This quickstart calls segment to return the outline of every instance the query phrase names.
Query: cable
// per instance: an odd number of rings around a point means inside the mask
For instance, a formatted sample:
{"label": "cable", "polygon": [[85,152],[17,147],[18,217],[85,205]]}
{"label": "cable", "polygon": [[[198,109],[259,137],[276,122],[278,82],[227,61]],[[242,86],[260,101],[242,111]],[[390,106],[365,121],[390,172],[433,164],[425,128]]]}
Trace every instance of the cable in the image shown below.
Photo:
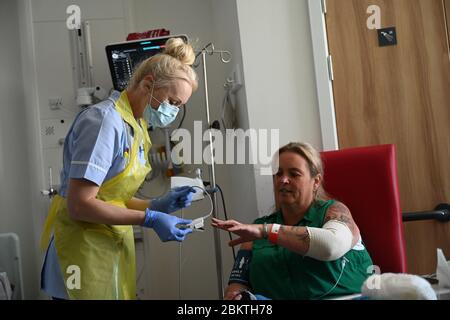
{"label": "cable", "polygon": [[149,196],[143,193],[142,191],[143,185],[141,185],[141,187],[137,190],[136,194],[142,197],[144,201],[145,200],[149,200],[154,199],[160,197],[161,197],[166,194],[169,190],[168,186],[167,184],[164,190],[160,195],[156,196]]}
{"label": "cable", "polygon": [[[225,203],[223,192],[220,186],[216,182],[216,188],[217,186],[219,190],[221,195],[222,205],[224,210],[224,214],[225,220],[228,220],[227,212],[226,208]],[[236,256],[235,249],[233,246],[231,247],[234,260],[236,260]],[[228,231],[228,233],[230,241],[233,241],[231,232]],[[209,181],[205,181],[203,182],[205,186],[209,186],[210,184],[210,182]]]}
{"label": "cable", "polygon": [[209,197],[210,201],[211,207],[209,214],[207,214],[206,216],[200,217],[204,219],[205,219],[211,216],[213,211],[214,205],[213,206],[213,201],[208,191],[204,188],[202,188],[198,186],[192,186],[193,188],[197,188],[203,191],[204,195],[205,194]]}
{"label": "cable", "polygon": [[326,296],[334,290],[338,284],[342,276],[347,262],[349,262],[349,260],[344,256],[341,262],[342,268],[341,272],[333,287],[328,291],[324,294],[323,294],[317,298],[316,298],[317,300],[322,298]]}
{"label": "cable", "polygon": [[[226,208],[225,203],[223,192],[221,188],[217,183],[216,185],[219,189],[221,195],[222,203],[222,204],[224,211],[225,220],[228,220],[227,212]],[[234,260],[236,260],[236,256],[234,247],[232,245],[232,251]],[[234,240],[232,238],[231,232],[228,231],[228,233],[230,241]]]}

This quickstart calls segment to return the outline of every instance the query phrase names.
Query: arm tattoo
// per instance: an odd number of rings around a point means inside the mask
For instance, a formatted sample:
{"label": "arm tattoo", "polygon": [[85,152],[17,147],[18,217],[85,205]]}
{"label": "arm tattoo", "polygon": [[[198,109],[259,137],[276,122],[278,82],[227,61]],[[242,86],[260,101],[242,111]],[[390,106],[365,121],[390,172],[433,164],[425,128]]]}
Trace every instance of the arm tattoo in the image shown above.
{"label": "arm tattoo", "polygon": [[290,226],[283,226],[289,228],[295,235],[297,239],[304,242],[308,240],[309,236],[308,232],[305,227],[304,231],[301,231],[300,227]]}
{"label": "arm tattoo", "polygon": [[328,208],[324,221],[324,223],[325,223],[331,220],[335,220],[343,222],[348,225],[349,229],[353,231],[355,226],[355,222],[354,222],[349,210],[345,205],[340,202],[336,202]]}

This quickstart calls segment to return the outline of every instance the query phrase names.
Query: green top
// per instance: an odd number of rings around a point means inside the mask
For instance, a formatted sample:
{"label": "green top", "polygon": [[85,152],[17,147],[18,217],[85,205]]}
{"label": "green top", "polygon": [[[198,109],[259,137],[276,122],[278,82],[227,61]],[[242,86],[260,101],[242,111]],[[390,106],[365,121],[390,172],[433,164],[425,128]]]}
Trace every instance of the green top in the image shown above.
{"label": "green top", "polygon": [[[343,269],[343,257],[333,261],[321,261],[295,253],[283,247],[273,244],[266,239],[253,240],[252,258],[250,268],[250,283],[255,294],[259,294],[272,299],[317,299],[328,298],[332,296],[359,293],[363,283],[371,274],[367,273],[368,267],[373,264],[369,254],[361,242],[343,256],[348,260]],[[307,212],[304,217],[296,226],[323,227],[325,215],[329,206],[334,203],[334,200],[316,202]],[[284,225],[282,213],[278,211],[270,215],[255,220],[254,224],[273,223]],[[340,276],[339,283],[335,285]]]}

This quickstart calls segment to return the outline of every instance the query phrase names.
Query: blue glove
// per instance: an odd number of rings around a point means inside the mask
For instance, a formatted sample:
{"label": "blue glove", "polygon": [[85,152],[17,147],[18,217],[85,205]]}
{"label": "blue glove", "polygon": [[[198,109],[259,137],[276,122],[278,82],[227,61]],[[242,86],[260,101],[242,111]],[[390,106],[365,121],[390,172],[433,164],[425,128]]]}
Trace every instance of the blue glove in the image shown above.
{"label": "blue glove", "polygon": [[187,186],[183,186],[181,187],[177,187],[171,190],[166,194],[162,197],[151,200],[151,205],[149,208],[152,210],[168,213],[172,213],[180,209],[190,206],[192,202],[193,195],[196,191],[193,187]]}
{"label": "blue glove", "polygon": [[184,240],[187,234],[192,233],[192,229],[190,228],[181,229],[176,226],[179,225],[185,225],[190,224],[193,220],[183,219],[165,213],[146,209],[145,218],[143,225],[144,226],[149,228],[153,228],[161,240],[163,242],[172,241],[176,240],[176,241],[180,242]]}

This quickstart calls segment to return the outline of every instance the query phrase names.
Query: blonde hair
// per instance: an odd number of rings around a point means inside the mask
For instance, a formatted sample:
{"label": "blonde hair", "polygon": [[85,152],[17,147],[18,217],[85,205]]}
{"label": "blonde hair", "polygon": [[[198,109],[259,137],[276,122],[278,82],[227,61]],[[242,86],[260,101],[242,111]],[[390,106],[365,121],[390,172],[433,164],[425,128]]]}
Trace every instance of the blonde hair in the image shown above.
{"label": "blonde hair", "polygon": [[[292,152],[297,154],[306,160],[309,170],[311,177],[313,178],[320,174],[323,179],[324,173],[323,164],[319,152],[313,147],[307,143],[292,143],[292,142],[278,149],[278,156],[285,152]],[[316,200],[326,200],[330,198],[322,186],[321,182],[316,192],[315,197]]]}
{"label": "blonde hair", "polygon": [[153,75],[155,82],[155,87],[164,87],[170,85],[174,80],[179,79],[187,81],[191,86],[194,92],[198,86],[198,78],[196,73],[191,66],[195,60],[195,55],[193,47],[189,44],[184,42],[181,38],[170,38],[165,44],[165,49],[164,51],[145,60],[140,64],[134,72],[132,77],[128,85],[129,88],[135,89],[144,78],[148,75]]}

